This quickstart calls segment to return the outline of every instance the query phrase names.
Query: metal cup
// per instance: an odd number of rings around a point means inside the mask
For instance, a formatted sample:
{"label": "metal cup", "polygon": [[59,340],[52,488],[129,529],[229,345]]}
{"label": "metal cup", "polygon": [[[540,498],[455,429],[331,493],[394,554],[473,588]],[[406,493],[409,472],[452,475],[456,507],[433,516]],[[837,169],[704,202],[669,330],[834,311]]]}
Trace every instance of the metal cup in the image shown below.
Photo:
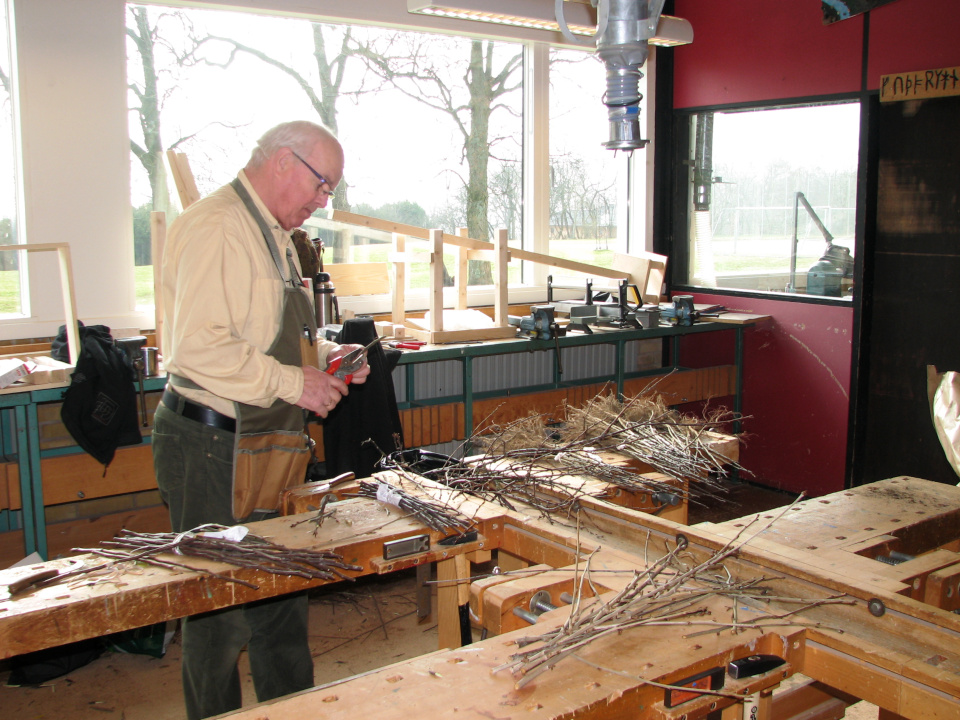
{"label": "metal cup", "polygon": [[158,375],[158,348],[154,347],[143,347],[141,350],[143,365],[143,373],[145,377],[149,377]]}

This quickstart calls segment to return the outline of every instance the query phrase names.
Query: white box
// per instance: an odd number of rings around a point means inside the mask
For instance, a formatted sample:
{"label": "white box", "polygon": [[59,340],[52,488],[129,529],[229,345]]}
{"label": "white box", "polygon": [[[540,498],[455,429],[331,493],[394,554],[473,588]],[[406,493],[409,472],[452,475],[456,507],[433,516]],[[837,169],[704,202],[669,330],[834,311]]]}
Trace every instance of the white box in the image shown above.
{"label": "white box", "polygon": [[30,368],[27,362],[19,358],[10,358],[8,359],[0,359],[0,388],[4,388],[8,387],[29,374]]}

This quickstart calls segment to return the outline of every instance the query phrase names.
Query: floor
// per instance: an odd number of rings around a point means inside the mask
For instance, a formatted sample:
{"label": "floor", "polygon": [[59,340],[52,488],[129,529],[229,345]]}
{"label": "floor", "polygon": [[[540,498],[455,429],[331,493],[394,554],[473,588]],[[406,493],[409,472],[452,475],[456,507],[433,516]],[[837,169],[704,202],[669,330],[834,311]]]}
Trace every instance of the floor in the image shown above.
{"label": "floor", "polygon": [[[353,585],[338,587],[338,592],[320,591],[313,596],[310,607],[312,633],[310,641],[315,663],[315,683],[323,684],[437,650],[437,629],[434,622],[419,623],[416,614],[416,582],[413,574],[400,574],[362,579]],[[163,658],[111,651],[82,667],[38,686],[9,687],[10,664],[0,663],[0,704],[4,716],[24,720],[61,720],[67,716],[74,720],[182,720],[184,713],[179,671],[180,657],[179,634],[174,634]],[[722,502],[691,503],[690,523],[723,520],[781,506],[793,501],[790,495],[746,484],[728,485]],[[877,720],[878,708],[864,702],[847,708],[847,720]],[[245,656],[241,660],[245,704],[255,702]]]}

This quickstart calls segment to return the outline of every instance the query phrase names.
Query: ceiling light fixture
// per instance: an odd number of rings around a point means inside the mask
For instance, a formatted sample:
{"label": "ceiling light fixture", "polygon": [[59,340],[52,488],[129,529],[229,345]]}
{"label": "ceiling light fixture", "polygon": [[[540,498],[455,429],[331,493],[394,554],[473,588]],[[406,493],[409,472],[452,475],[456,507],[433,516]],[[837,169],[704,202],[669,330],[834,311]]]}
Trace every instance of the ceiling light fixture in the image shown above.
{"label": "ceiling light fixture", "polygon": [[[408,0],[408,12],[416,14],[485,22],[510,26],[560,32],[559,24],[553,14],[552,3],[533,0],[449,0],[445,2],[431,2],[427,0]],[[669,47],[692,43],[694,30],[688,20],[661,14],[655,35],[646,40],[651,45]],[[593,37],[597,30],[596,11],[587,4],[573,0],[566,0],[564,13],[567,26],[572,33],[588,37]]]}

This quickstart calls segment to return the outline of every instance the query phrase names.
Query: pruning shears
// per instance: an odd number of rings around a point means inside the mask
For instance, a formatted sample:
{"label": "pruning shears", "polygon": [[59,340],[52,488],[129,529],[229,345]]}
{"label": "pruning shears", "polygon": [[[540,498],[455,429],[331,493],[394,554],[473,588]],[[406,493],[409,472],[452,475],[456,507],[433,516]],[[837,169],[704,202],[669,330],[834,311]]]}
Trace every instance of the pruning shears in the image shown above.
{"label": "pruning shears", "polygon": [[355,349],[344,355],[333,359],[328,365],[325,372],[341,379],[347,384],[351,383],[352,375],[363,367],[367,351],[380,341],[379,337],[364,347]]}

